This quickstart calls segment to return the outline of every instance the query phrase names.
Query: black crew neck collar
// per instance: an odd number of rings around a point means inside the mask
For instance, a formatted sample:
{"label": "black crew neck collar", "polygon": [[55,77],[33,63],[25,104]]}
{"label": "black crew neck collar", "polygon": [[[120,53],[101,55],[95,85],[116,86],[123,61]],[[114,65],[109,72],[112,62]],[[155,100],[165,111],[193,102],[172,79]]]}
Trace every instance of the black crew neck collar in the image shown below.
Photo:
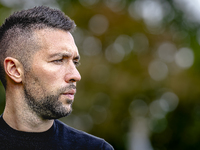
{"label": "black crew neck collar", "polygon": [[20,139],[21,138],[23,139],[24,138],[32,140],[47,140],[52,137],[53,137],[54,134],[56,129],[55,120],[51,128],[46,131],[42,132],[29,132],[19,131],[12,128],[7,124],[3,118],[3,115],[1,115],[0,118],[0,129],[2,129],[2,130],[6,136],[15,137]]}

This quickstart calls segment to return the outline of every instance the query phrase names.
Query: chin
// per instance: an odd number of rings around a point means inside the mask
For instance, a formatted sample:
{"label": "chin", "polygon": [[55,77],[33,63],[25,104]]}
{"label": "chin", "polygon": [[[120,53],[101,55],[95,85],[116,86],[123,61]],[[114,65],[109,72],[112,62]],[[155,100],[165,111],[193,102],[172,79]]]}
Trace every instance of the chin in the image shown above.
{"label": "chin", "polygon": [[71,114],[72,110],[71,104],[70,106],[68,105],[64,107],[63,107],[60,109],[56,111],[52,111],[54,112],[50,111],[52,112],[47,114],[42,115],[42,118],[45,119],[51,120],[54,119],[59,119],[63,117],[65,117]]}
{"label": "chin", "polygon": [[46,116],[43,116],[43,119],[47,119],[50,120],[55,119],[59,119],[63,117],[65,117],[71,114],[71,112],[67,112],[69,113],[62,114],[58,114]]}

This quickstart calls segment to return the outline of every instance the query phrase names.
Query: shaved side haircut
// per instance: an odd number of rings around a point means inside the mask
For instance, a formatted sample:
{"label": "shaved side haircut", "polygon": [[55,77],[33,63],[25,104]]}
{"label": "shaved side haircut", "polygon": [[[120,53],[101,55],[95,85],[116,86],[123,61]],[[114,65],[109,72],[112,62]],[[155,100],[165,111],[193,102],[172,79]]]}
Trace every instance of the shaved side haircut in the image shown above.
{"label": "shaved side haircut", "polygon": [[7,18],[0,28],[0,79],[5,89],[6,89],[6,76],[4,68],[4,61],[6,57],[12,57],[18,60],[23,66],[25,70],[25,71],[29,69],[31,64],[31,59],[36,51],[40,49],[40,46],[39,41],[35,35],[34,37],[34,31],[40,30],[43,29],[58,29],[70,32],[74,30],[75,26],[76,26],[73,20],[72,20],[62,12],[60,10],[54,9],[44,6],[39,6],[31,9],[19,11],[20,12],[16,12]]}

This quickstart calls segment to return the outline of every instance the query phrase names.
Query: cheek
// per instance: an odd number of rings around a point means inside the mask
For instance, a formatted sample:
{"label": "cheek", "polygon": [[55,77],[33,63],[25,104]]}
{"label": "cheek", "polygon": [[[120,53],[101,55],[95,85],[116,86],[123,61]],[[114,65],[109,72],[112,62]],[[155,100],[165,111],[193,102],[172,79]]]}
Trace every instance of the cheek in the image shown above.
{"label": "cheek", "polygon": [[41,82],[47,86],[52,86],[54,87],[60,85],[64,78],[64,69],[63,71],[62,67],[54,66],[52,67],[50,64],[49,66],[45,65],[46,66],[42,66],[35,68],[35,71],[34,71],[36,75],[40,80]]}

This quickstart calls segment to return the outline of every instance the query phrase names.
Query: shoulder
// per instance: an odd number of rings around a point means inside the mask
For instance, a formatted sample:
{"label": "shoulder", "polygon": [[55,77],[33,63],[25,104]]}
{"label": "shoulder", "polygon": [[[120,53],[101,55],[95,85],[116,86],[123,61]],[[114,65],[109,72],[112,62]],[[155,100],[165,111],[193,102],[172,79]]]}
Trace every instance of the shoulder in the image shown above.
{"label": "shoulder", "polygon": [[92,146],[97,149],[106,150],[113,150],[112,146],[103,139],[87,133],[83,131],[78,130],[71,127],[58,120],[55,120],[56,129],[57,135],[58,133],[60,137],[61,136],[65,138],[65,140],[70,141],[74,144],[76,143],[83,147],[87,147],[87,146],[91,148],[91,146]]}

